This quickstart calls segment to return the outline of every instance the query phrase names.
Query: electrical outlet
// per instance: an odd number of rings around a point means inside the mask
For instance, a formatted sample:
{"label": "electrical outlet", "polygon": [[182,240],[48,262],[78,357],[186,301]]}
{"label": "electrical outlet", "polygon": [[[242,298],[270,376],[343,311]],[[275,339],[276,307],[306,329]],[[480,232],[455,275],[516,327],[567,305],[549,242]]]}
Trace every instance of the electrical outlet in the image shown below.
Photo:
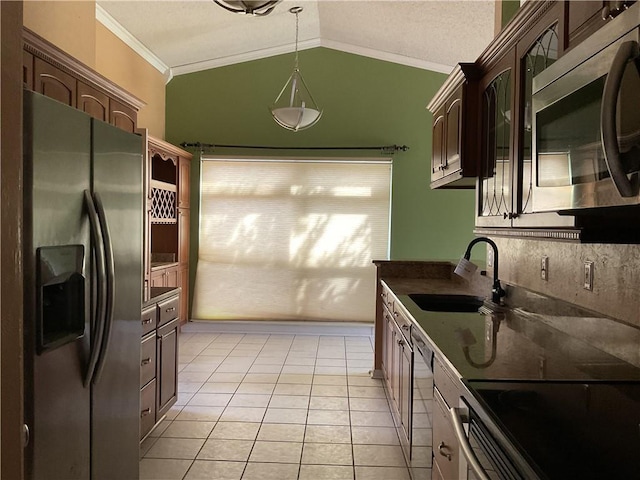
{"label": "electrical outlet", "polygon": [[542,280],[548,281],[548,271],[549,265],[547,256],[543,256],[541,260],[541,266],[540,275]]}
{"label": "electrical outlet", "polygon": [[590,291],[593,291],[594,269],[594,263],[590,261],[584,261],[583,284],[583,288]]}

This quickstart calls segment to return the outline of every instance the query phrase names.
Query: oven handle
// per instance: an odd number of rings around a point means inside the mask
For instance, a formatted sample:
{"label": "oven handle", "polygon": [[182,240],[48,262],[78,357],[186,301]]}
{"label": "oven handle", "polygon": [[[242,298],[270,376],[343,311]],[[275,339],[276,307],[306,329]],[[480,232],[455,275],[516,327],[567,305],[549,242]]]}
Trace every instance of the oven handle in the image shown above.
{"label": "oven handle", "polygon": [[636,195],[638,190],[637,176],[631,182],[623,168],[624,158],[619,149],[617,136],[616,119],[617,101],[625,69],[628,61],[637,58],[640,54],[638,43],[634,41],[628,41],[621,44],[615,56],[605,83],[601,112],[601,137],[604,153],[604,159],[615,186],[622,197],[631,197]]}
{"label": "oven handle", "polygon": [[455,407],[451,407],[449,410],[452,423],[454,428],[454,432],[461,447],[463,453],[469,465],[474,472],[478,480],[490,480],[488,476],[480,464],[472,449],[464,430],[463,423],[468,423],[468,420],[463,420],[463,417],[469,419],[465,409]]}

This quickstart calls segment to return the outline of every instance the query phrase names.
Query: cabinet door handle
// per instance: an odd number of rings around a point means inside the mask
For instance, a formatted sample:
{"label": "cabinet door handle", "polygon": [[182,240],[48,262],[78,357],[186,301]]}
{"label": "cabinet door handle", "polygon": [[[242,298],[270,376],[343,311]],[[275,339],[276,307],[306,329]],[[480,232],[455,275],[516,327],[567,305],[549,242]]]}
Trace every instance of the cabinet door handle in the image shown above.
{"label": "cabinet door handle", "polygon": [[408,331],[410,327],[410,326],[405,324],[401,326],[402,329],[406,331]]}
{"label": "cabinet door handle", "polygon": [[141,411],[141,417],[144,417],[150,414],[151,413],[151,409],[149,408],[147,408]]}
{"label": "cabinet door handle", "polygon": [[142,359],[141,364],[141,366],[147,365],[151,363],[151,361],[150,357],[146,357],[148,358]]}
{"label": "cabinet door handle", "polygon": [[398,339],[397,344],[401,346],[404,345],[404,341],[403,340],[399,340]]}
{"label": "cabinet door handle", "polygon": [[176,309],[175,307],[171,307],[169,308],[168,308],[164,311],[167,313],[175,311]]}
{"label": "cabinet door handle", "polygon": [[441,455],[445,457],[450,461],[452,460],[452,454],[449,452],[447,452],[444,450],[450,448],[443,442],[442,441],[438,447],[438,451]]}
{"label": "cabinet door handle", "polygon": [[393,314],[395,318],[398,318],[399,314],[398,312],[394,312]]}
{"label": "cabinet door handle", "polygon": [[149,324],[153,322],[153,319],[149,318],[148,319],[144,319],[142,322],[143,325],[145,325]]}

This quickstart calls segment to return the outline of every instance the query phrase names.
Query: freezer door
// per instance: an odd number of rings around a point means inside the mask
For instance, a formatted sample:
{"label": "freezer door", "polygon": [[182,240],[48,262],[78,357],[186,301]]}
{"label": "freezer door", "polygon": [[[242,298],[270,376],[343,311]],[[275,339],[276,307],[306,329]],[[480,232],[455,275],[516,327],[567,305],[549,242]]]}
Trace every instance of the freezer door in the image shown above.
{"label": "freezer door", "polygon": [[83,380],[88,356],[90,299],[92,268],[88,218],[83,202],[83,192],[90,187],[90,121],[87,116],[58,102],[32,92],[24,92],[24,150],[25,192],[24,259],[25,289],[24,315],[25,355],[25,417],[31,431],[31,440],[25,452],[26,478],[48,480],[83,480],[90,478],[90,390],[83,387]]}
{"label": "freezer door", "polygon": [[139,447],[140,357],[140,318],[142,303],[143,268],[142,261],[143,237],[143,162],[141,137],[125,132],[98,120],[92,120],[92,190],[98,210],[103,209],[108,228],[102,231],[107,240],[106,250],[113,252],[113,278],[108,281],[113,287],[107,296],[114,301],[107,309],[111,320],[105,331],[103,346],[92,388],[92,427],[91,431],[92,457],[91,476],[93,480],[130,479],[138,478]]}

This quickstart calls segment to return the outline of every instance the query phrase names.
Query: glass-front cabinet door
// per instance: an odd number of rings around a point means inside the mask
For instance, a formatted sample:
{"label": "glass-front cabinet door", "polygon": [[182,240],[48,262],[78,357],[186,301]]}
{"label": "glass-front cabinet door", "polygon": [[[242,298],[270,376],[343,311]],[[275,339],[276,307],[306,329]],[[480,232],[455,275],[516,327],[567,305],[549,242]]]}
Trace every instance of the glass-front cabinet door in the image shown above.
{"label": "glass-front cabinet door", "polygon": [[563,38],[562,2],[558,2],[546,11],[532,30],[528,31],[482,78],[482,165],[478,186],[478,216],[475,224],[480,227],[510,227],[569,226],[567,217],[561,219],[557,214],[533,214],[533,172],[532,155],[533,145],[532,92],[533,78],[557,60],[564,47],[559,39]]}
{"label": "glass-front cabinet door", "polygon": [[514,99],[513,85],[514,55],[509,54],[485,75],[482,84],[481,113],[483,137],[482,146],[482,161],[478,187],[478,225],[508,226],[512,210],[513,142],[513,131],[512,124],[515,118],[513,109]]}
{"label": "glass-front cabinet door", "polygon": [[558,26],[555,22],[543,34],[536,38],[533,44],[523,55],[519,55],[520,63],[521,87],[521,116],[522,120],[520,131],[519,154],[520,159],[518,176],[519,192],[516,210],[518,214],[532,213],[533,169],[532,157],[533,147],[533,135],[532,126],[533,122],[532,93],[533,78],[552,64],[558,59]]}

